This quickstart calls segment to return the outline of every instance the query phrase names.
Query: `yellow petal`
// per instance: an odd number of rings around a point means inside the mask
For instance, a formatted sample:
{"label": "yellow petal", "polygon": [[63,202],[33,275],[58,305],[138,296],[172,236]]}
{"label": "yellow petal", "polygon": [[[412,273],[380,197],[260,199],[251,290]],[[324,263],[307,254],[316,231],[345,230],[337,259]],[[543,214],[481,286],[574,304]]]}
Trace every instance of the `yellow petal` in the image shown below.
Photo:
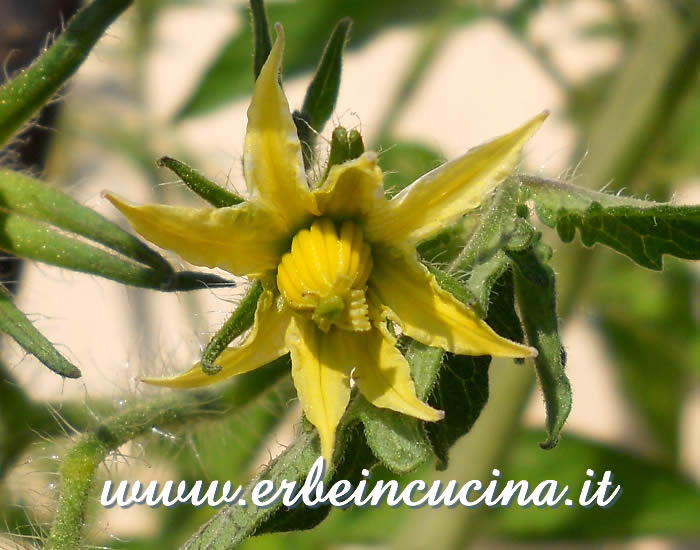
{"label": "yellow petal", "polygon": [[409,364],[391,340],[384,337],[379,330],[373,329],[363,333],[347,333],[346,340],[347,348],[350,353],[346,360],[351,361],[354,368],[353,377],[365,398],[377,407],[386,408],[427,421],[436,421],[444,418],[444,412],[435,409],[420,401],[416,395],[414,383],[411,377]]}
{"label": "yellow petal", "polygon": [[276,219],[256,203],[250,202],[227,208],[192,208],[154,204],[137,206],[126,203],[109,193],[107,197],[129,221],[135,231],[158,246],[175,252],[187,261],[196,265],[221,268],[236,275],[257,275],[276,268],[288,240],[288,235],[278,224]]}
{"label": "yellow petal", "polygon": [[246,183],[251,194],[276,213],[284,223],[288,231],[296,230],[304,224],[309,214],[316,211],[313,198],[308,188],[305,175],[300,144],[287,100],[279,83],[284,42],[284,31],[278,24],[276,41],[257,79],[248,111],[248,121],[243,158]]}
{"label": "yellow petal", "polygon": [[516,166],[523,146],[540,126],[549,113],[543,112],[521,127],[512,132],[472,149],[463,156],[447,163],[426,174],[404,189],[390,201],[390,208],[369,220],[368,231],[375,239],[397,244],[408,239],[414,243],[426,239],[466,212],[478,206],[481,202]]}
{"label": "yellow petal", "polygon": [[335,443],[336,429],[344,413],[350,398],[350,369],[344,349],[343,338],[346,332],[333,327],[326,333],[322,332],[314,322],[295,316],[287,332],[287,344],[291,352],[292,364],[292,374],[295,386],[306,417],[319,431],[322,454],[328,464],[332,460]]}
{"label": "yellow petal", "polygon": [[254,324],[252,330],[240,346],[226,349],[216,360],[215,364],[222,367],[221,371],[213,375],[209,375],[203,372],[199,363],[184,373],[170,378],[141,378],[142,381],[149,384],[174,388],[192,388],[204,386],[216,383],[238,374],[244,373],[265,365],[288,352],[285,342],[285,337],[292,315],[288,308],[284,307],[280,312],[276,306],[271,292],[265,291],[259,300]]}
{"label": "yellow petal", "polygon": [[538,353],[532,348],[510,341],[498,335],[468,307],[440,287],[432,274],[415,257],[413,252],[406,253],[375,246],[374,251],[374,267],[369,283],[369,298],[374,310],[379,312],[380,319],[387,317],[398,323],[406,335],[424,344],[462,355],[487,355],[517,358],[534,356]]}
{"label": "yellow petal", "polygon": [[379,215],[378,210],[382,210],[388,207],[389,201],[384,197],[383,174],[377,163],[377,155],[373,152],[367,152],[358,158],[332,167],[324,185],[313,192],[320,213],[335,219],[354,218],[361,220],[372,213]]}

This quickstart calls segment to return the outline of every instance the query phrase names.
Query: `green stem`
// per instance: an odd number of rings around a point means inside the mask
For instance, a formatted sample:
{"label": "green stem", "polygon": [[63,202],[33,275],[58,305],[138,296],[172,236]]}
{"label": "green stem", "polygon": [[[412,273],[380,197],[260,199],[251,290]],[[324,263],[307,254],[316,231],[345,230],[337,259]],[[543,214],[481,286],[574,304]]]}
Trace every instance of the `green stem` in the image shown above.
{"label": "green stem", "polygon": [[85,518],[85,505],[95,476],[96,468],[112,450],[149,430],[154,426],[168,425],[197,419],[210,414],[216,409],[210,395],[202,399],[203,394],[198,395],[177,393],[169,393],[167,397],[155,399],[137,406],[122,414],[109,418],[94,430],[83,435],[65,457],[60,468],[62,486],[54,522],[44,550],[58,550],[79,548],[81,544],[81,533]]}
{"label": "green stem", "polygon": [[269,405],[260,399],[286,381],[289,371],[289,357],[285,356],[267,365],[260,371],[239,375],[236,382],[218,394],[212,391],[180,392],[171,392],[135,406],[109,418],[90,431],[83,434],[64,459],[60,470],[61,478],[61,489],[55,519],[45,549],[50,550],[73,550],[80,547],[88,497],[94,481],[96,468],[110,452],[126,442],[146,433],[154,427],[180,425],[193,421],[236,413],[243,413],[253,407],[265,407]]}
{"label": "green stem", "polygon": [[[251,503],[244,507],[237,504],[228,505],[224,513],[218,513],[207,522],[182,546],[181,550],[205,549],[210,550],[229,550],[236,547],[255,533],[256,530],[283,505],[279,498],[273,505],[263,508],[255,506]],[[291,481],[304,479],[313,463],[319,456],[319,446],[316,431],[302,433],[285,452],[275,459],[271,463],[260,476],[252,480],[245,488],[245,495],[250,495],[253,487],[263,479],[272,481],[275,487],[279,487],[283,480]]]}
{"label": "green stem", "polygon": [[66,29],[51,47],[28,68],[0,88],[0,146],[14,135],[30,117],[43,107],[77,69],[109,25],[131,4],[133,0],[95,0],[77,13],[69,22]]}

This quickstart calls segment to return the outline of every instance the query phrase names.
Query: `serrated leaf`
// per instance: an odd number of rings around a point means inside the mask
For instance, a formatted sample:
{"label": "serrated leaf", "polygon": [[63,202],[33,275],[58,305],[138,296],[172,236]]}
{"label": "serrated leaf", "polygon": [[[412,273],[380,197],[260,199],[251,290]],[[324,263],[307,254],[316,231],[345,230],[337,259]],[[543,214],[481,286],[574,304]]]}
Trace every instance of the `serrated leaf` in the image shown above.
{"label": "serrated leaf", "polygon": [[45,338],[13,303],[2,287],[0,285],[0,331],[9,335],[23,348],[34,356],[55,373],[68,378],[79,378],[81,374],[80,370],[61,355],[49,341]]}
{"label": "serrated leaf", "polygon": [[[332,0],[300,0],[293,3],[273,3],[268,6],[269,20],[283,22],[288,38],[285,54],[285,74],[289,77],[314,68],[323,51],[323,44],[318,38],[318,33],[331,29],[342,17],[349,17],[356,23],[352,47],[359,47],[380,30],[384,30],[389,25],[414,21],[423,21],[440,11],[447,2],[443,0],[426,3],[421,0],[390,0],[382,2],[367,0],[358,0],[351,2],[336,2]],[[252,32],[248,25],[243,25],[222,48],[214,61],[209,67],[193,93],[176,116],[179,120],[204,113],[251,91],[253,85],[250,75],[250,54],[253,41]]]}
{"label": "serrated leaf", "polygon": [[539,218],[548,226],[556,228],[561,239],[565,242],[571,242],[578,228],[583,245],[591,247],[596,243],[604,244],[625,255],[640,265],[659,271],[663,266],[662,255],[667,254],[686,259],[700,259],[700,206],[678,206],[665,203],[657,203],[591,191],[559,182],[531,177],[521,177],[521,181],[528,187]]}
{"label": "serrated leaf", "polygon": [[[531,488],[546,480],[555,480],[562,489],[565,484],[570,488],[569,497],[576,503],[572,506],[544,507],[514,505],[501,508],[492,517],[487,533],[498,538],[519,541],[560,541],[569,544],[575,541],[623,539],[653,535],[695,539],[700,535],[700,488],[689,479],[666,466],[660,465],[634,454],[572,435],[567,436],[553,452],[543,453],[536,448],[538,435],[530,430],[521,436],[508,466],[502,469],[501,480],[526,480]],[[586,509],[577,504],[577,499],[589,468],[593,469],[599,481],[606,470],[613,472],[613,484],[622,486],[622,493],[615,503],[607,508],[594,507]]]}
{"label": "serrated leaf", "polygon": [[547,416],[547,440],[540,445],[544,448],[551,449],[557,445],[561,430],[571,410],[572,397],[570,384],[565,372],[566,356],[559,334],[554,272],[545,262],[550,253],[548,249],[542,250],[539,242],[525,251],[512,251],[508,252],[516,267],[515,274],[515,284],[517,299],[529,344],[537,349],[539,354],[535,359],[538,380],[544,396]]}
{"label": "serrated leaf", "polygon": [[44,106],[77,69],[109,25],[131,4],[133,0],[95,0],[87,5],[69,20],[65,30],[47,51],[43,53],[30,67],[0,87],[0,146],[16,133],[39,109]]}

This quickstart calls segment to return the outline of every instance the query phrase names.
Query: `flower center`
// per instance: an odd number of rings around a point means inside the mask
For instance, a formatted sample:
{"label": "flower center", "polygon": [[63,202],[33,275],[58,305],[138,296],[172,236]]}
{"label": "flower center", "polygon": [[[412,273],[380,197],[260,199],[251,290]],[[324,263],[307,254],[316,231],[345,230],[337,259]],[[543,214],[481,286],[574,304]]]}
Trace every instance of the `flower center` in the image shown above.
{"label": "flower center", "polygon": [[278,267],[277,285],[287,304],[296,310],[311,316],[321,330],[328,331],[332,324],[347,330],[360,331],[369,330],[370,326],[365,295],[366,284],[372,268],[371,248],[364,240],[363,232],[358,225],[350,221],[345,221],[338,232],[336,226],[330,219],[320,218],[308,229],[299,231],[292,240],[291,251],[284,255]]}

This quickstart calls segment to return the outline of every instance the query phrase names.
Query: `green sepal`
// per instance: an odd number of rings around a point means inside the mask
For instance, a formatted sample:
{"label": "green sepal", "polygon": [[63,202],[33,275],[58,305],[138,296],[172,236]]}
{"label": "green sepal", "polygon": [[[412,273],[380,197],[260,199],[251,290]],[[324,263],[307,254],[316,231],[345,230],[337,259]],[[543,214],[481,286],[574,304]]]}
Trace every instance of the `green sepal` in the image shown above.
{"label": "green sepal", "polygon": [[257,280],[248,291],[237,307],[225,323],[216,333],[207,345],[203,353],[200,364],[203,371],[207,374],[215,374],[220,371],[222,367],[215,365],[214,361],[227,347],[234,339],[242,334],[252,326],[254,321],[258,302],[263,290],[262,284]]}
{"label": "green sepal", "polygon": [[304,163],[307,170],[312,164],[316,138],[332,115],[336,102],[339,90],[342,70],[342,56],[349,34],[352,22],[349,18],[344,18],[336,24],[326,45],[313,78],[308,87],[301,110],[293,112],[293,117],[302,149]]}
{"label": "green sepal", "polygon": [[177,273],[158,271],[129,259],[93,246],[81,240],[62,234],[51,226],[38,221],[32,218],[5,211],[0,211],[0,225],[4,228],[0,235],[0,249],[19,256],[72,270],[96,275],[128,285],[163,291],[179,291],[199,289],[214,285],[232,285],[232,283],[215,275],[206,273],[186,272]]}
{"label": "green sepal", "polygon": [[366,441],[379,461],[393,472],[399,474],[409,473],[419,467],[433,456],[431,447],[422,422],[414,418],[391,410],[377,408],[358,395],[357,413],[363,424]]}
{"label": "green sepal", "polygon": [[[382,464],[396,474],[403,474],[413,471],[434,456],[431,443],[426,432],[425,423],[415,418],[386,409],[377,408],[358,395],[349,410],[347,423],[356,417],[362,421],[366,440],[373,453]],[[410,366],[418,398],[425,401],[437,378],[444,352],[437,348],[432,348],[403,337],[399,347],[406,347],[405,356]]]}
{"label": "green sepal", "polygon": [[324,50],[313,78],[307,90],[301,111],[307,116],[312,128],[318,132],[322,131],[323,127],[330,118],[335,107],[340,85],[342,66],[342,57],[345,46],[348,40],[352,22],[351,18],[344,18],[339,21],[333,30]]}
{"label": "green sepal", "polygon": [[551,449],[557,445],[561,430],[571,410],[572,400],[571,386],[565,371],[566,355],[560,338],[556,305],[555,277],[552,269],[546,263],[551,255],[551,249],[538,242],[526,250],[508,252],[516,267],[515,274],[515,285],[518,302],[529,344],[537,349],[539,353],[535,360],[539,383],[544,396],[547,419],[547,440],[540,445],[545,449]]}
{"label": "green sepal", "polygon": [[263,0],[250,0],[250,5],[252,24],[252,28],[254,43],[254,78],[256,81],[267,59],[272,48],[271,34],[270,34],[268,18]]}
{"label": "green sepal", "polygon": [[81,371],[58,352],[55,348],[34,326],[27,318],[13,303],[11,298],[0,284],[0,331],[9,335],[24,349],[33,355],[55,373],[68,378],[77,378],[81,377]]}
{"label": "green sepal", "polygon": [[45,183],[14,171],[0,169],[0,209],[14,215],[18,215],[51,225],[94,241],[120,253],[131,259],[149,266],[165,275],[174,273],[172,268],[164,258],[135,237],[93,210],[82,205],[69,196]]}
{"label": "green sepal", "polygon": [[245,201],[239,196],[224,189],[220,186],[206,178],[193,168],[182,162],[167,156],[160,158],[157,162],[157,166],[167,168],[180,177],[185,185],[196,194],[213,206],[218,208],[234,206]]}

